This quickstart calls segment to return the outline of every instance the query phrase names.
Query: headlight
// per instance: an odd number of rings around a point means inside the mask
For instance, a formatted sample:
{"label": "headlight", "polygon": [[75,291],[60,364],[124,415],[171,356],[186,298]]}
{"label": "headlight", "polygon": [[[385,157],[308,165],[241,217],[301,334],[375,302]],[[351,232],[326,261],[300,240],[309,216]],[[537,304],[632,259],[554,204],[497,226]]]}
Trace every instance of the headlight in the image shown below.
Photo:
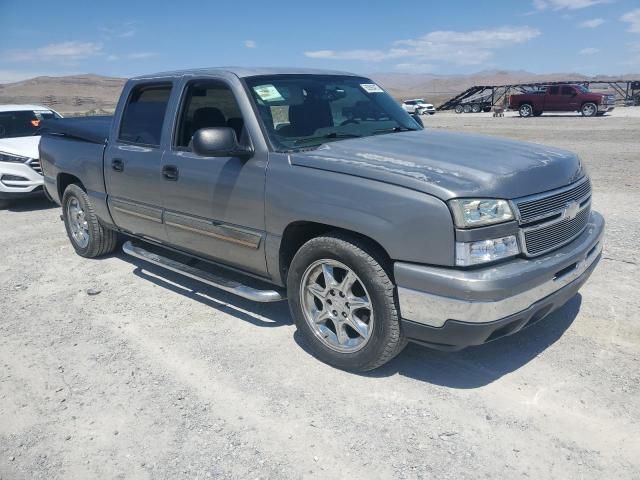
{"label": "headlight", "polygon": [[12,154],[1,152],[0,153],[0,162],[5,162],[24,163],[28,161],[29,159],[28,157],[24,157]]}
{"label": "headlight", "polygon": [[449,205],[453,214],[456,226],[460,228],[465,228],[482,226],[509,221],[515,219],[507,200],[489,199],[455,199],[449,201]]}
{"label": "headlight", "polygon": [[471,242],[456,242],[456,266],[470,266],[502,259],[517,255],[519,253],[519,249],[515,235],[494,239]]}

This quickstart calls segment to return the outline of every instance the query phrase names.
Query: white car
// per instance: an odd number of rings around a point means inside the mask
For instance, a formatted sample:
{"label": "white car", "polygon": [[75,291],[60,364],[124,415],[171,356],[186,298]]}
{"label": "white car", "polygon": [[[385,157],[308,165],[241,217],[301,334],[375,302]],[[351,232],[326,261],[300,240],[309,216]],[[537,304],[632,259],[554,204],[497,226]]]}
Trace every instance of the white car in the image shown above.
{"label": "white car", "polygon": [[60,114],[47,107],[35,105],[0,105],[0,208],[5,208],[11,200],[43,194],[43,178],[39,158],[38,146],[40,138],[37,134],[43,119],[61,118]]}
{"label": "white car", "polygon": [[412,114],[417,114],[421,115],[427,113],[431,115],[435,114],[437,112],[432,104],[428,103],[423,99],[412,99],[403,101],[402,106],[405,111]]}

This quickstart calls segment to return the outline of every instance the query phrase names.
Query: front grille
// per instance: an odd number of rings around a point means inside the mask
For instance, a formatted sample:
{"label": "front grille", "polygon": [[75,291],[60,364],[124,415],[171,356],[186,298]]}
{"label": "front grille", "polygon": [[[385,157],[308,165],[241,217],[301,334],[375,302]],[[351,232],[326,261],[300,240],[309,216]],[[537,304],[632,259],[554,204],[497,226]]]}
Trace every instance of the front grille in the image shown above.
{"label": "front grille", "polygon": [[28,163],[28,164],[33,170],[42,175],[42,168],[39,159],[34,159],[29,162]]}
{"label": "front grille", "polygon": [[586,207],[577,214],[575,218],[562,220],[545,226],[528,231],[524,229],[524,242],[526,249],[526,253],[531,256],[539,255],[569,242],[584,230],[589,220],[590,214],[590,208]]}
{"label": "front grille", "polygon": [[526,198],[515,202],[519,212],[521,224],[526,224],[536,220],[545,218],[561,212],[569,202],[578,201],[582,204],[591,197],[591,187],[589,179],[576,185],[561,190],[556,193],[552,192],[543,196],[539,195],[529,199]]}

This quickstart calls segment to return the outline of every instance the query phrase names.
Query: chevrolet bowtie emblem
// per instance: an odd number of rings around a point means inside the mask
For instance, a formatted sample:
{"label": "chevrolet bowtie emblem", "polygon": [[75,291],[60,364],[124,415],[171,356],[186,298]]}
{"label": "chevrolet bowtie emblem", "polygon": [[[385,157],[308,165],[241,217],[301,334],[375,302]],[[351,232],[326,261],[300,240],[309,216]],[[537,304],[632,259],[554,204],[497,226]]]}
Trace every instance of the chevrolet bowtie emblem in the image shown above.
{"label": "chevrolet bowtie emblem", "polygon": [[580,209],[579,204],[575,201],[573,201],[566,204],[564,212],[564,218],[569,219],[569,220],[574,219],[577,215]]}

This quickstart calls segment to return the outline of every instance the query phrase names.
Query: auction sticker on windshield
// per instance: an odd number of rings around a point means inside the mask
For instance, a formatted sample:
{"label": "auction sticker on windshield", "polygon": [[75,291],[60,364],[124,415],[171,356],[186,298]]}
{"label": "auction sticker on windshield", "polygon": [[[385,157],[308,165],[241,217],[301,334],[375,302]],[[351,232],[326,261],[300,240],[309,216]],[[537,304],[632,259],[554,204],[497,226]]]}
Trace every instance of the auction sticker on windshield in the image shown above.
{"label": "auction sticker on windshield", "polygon": [[360,84],[361,88],[366,91],[364,92],[371,93],[383,93],[383,90],[376,84]]}
{"label": "auction sticker on windshield", "polygon": [[267,101],[271,102],[278,101],[283,101],[284,99],[280,93],[274,85],[269,84],[263,85],[253,87],[254,90],[263,101]]}

